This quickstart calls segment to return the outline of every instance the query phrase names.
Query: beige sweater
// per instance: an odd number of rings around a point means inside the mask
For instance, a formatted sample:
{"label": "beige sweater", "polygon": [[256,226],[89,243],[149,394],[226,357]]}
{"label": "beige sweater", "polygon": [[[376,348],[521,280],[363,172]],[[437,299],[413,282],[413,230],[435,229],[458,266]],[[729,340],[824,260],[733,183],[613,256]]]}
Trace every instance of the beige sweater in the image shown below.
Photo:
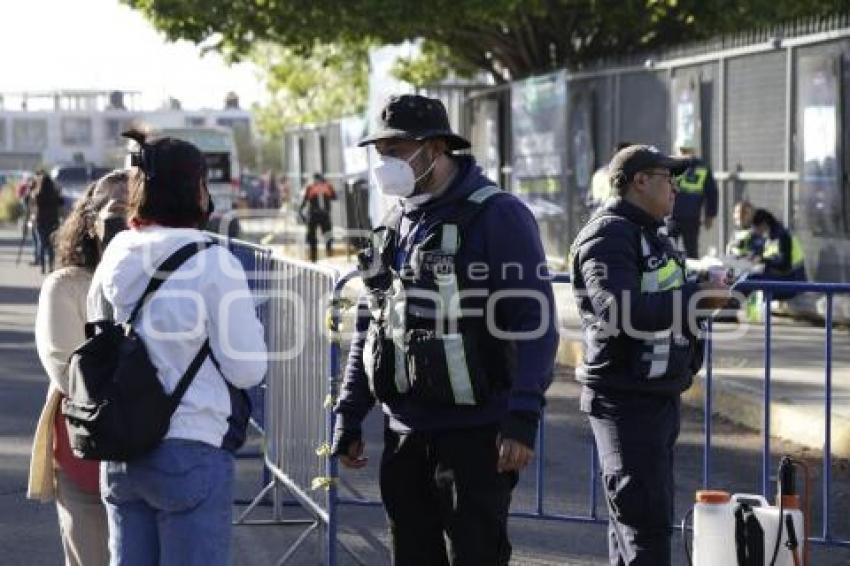
{"label": "beige sweater", "polygon": [[88,270],[76,267],[66,267],[53,272],[45,279],[40,292],[35,325],[35,339],[39,358],[50,380],[46,402],[39,418],[33,444],[27,497],[31,499],[49,501],[54,497],[53,422],[63,392],[67,391],[68,385],[67,367],[70,354],[85,340],[84,327],[86,320],[86,298],[92,275]]}

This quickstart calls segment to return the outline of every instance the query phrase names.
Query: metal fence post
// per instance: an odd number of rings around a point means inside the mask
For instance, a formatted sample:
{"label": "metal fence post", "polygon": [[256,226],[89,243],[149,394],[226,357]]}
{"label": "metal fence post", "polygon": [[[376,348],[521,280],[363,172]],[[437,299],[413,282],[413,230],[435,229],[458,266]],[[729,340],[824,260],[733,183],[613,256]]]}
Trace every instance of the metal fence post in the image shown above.
{"label": "metal fence post", "polygon": [[770,447],[770,422],[771,410],[770,405],[771,393],[771,306],[772,292],[768,290],[764,292],[764,310],[765,346],[764,358],[765,370],[764,395],[763,426],[763,455],[762,478],[762,494],[767,498],[769,495],[771,452]]}
{"label": "metal fence post", "polygon": [[713,320],[709,318],[706,325],[706,330],[707,334],[705,343],[706,351],[706,357],[705,362],[706,370],[704,396],[704,446],[703,469],[703,489],[709,489],[710,485],[711,459],[712,429],[712,393],[713,371],[713,339],[712,335],[713,329]]}
{"label": "metal fence post", "polygon": [[832,293],[826,293],[826,307],[825,322],[826,332],[825,355],[825,434],[823,458],[823,473],[824,479],[822,488],[823,492],[823,524],[822,535],[825,541],[829,541],[831,536],[830,529],[831,462],[831,425],[832,403],[832,355],[833,297]]}

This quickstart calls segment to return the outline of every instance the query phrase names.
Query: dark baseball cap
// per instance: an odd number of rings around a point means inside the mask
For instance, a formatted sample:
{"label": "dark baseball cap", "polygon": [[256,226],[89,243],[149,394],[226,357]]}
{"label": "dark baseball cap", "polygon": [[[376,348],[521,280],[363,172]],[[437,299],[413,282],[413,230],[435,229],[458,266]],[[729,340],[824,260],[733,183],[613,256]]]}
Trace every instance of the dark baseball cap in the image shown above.
{"label": "dark baseball cap", "polygon": [[658,168],[667,169],[675,176],[681,175],[692,163],[692,158],[679,158],[667,155],[659,151],[656,147],[647,145],[631,145],[615,153],[609,164],[608,171],[612,185],[616,185],[630,182],[636,173]]}
{"label": "dark baseball cap", "polygon": [[359,141],[358,145],[362,147],[383,139],[404,139],[418,141],[436,138],[444,138],[452,151],[471,147],[469,141],[452,131],[445,106],[439,99],[413,94],[391,95],[379,115],[377,130]]}

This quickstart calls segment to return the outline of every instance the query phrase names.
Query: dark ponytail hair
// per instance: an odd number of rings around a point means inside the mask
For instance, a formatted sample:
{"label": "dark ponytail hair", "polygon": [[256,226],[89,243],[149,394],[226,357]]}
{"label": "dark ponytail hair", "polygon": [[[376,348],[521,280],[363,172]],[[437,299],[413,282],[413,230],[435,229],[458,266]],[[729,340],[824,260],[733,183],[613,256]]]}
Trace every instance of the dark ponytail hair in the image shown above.
{"label": "dark ponytail hair", "polygon": [[779,223],[775,216],[771,213],[765,209],[759,208],[754,212],[752,220],[752,225],[756,226],[766,224],[772,229],[776,228]]}
{"label": "dark ponytail hair", "polygon": [[183,140],[167,137],[148,141],[146,134],[137,130],[133,130],[121,134],[138,142],[139,150],[133,157],[134,168],[130,178],[129,223],[134,226],[155,224],[168,227],[197,227],[206,217],[200,203],[200,188],[206,177],[206,165],[204,156],[196,146]]}

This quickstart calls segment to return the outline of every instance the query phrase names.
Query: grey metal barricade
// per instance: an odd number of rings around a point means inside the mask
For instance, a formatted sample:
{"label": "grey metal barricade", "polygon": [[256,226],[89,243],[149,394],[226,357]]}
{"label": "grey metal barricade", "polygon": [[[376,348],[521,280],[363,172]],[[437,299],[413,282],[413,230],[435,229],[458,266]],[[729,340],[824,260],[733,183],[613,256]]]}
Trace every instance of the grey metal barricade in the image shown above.
{"label": "grey metal barricade", "polygon": [[[269,480],[236,521],[241,525],[263,524],[304,525],[305,529],[280,559],[279,564],[288,562],[310,535],[328,524],[327,486],[322,479],[326,477],[327,457],[326,402],[328,377],[330,373],[330,346],[327,325],[327,306],[338,274],[334,270],[295,260],[272,256],[269,260],[262,296],[267,314],[265,323],[269,362],[265,383],[264,464],[270,475]],[[309,519],[284,519],[282,511],[286,502],[295,503],[307,511]],[[271,498],[271,519],[249,520],[249,516],[267,497]]]}

